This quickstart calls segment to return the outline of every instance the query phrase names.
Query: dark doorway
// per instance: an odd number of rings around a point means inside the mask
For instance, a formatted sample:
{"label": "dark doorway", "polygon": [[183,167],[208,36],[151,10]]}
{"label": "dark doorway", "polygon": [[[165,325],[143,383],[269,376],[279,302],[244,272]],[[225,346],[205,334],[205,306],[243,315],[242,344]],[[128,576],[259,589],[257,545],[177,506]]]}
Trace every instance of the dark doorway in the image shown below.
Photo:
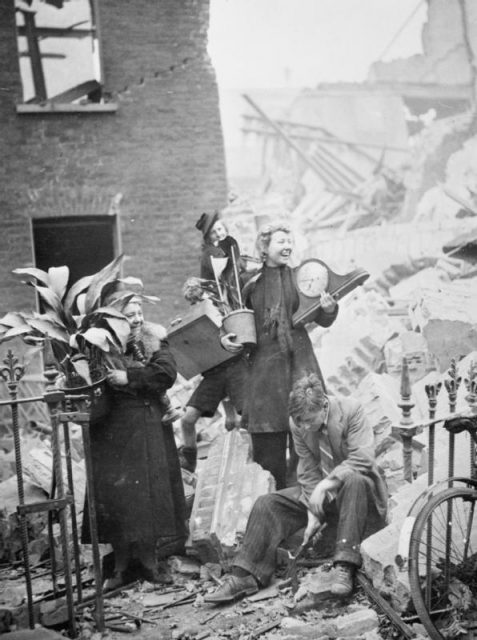
{"label": "dark doorway", "polygon": [[70,270],[69,286],[82,277],[96,272],[112,261],[118,253],[116,216],[68,216],[33,220],[33,238],[35,266],[46,271],[49,267],[67,265]]}

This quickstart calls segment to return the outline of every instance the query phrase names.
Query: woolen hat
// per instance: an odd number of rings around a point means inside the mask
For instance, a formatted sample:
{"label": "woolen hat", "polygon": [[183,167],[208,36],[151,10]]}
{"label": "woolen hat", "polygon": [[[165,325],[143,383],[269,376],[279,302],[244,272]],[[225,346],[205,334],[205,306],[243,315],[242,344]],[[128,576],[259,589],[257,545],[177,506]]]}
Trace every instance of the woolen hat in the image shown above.
{"label": "woolen hat", "polygon": [[208,235],[214,225],[217,221],[219,217],[219,213],[216,210],[213,214],[203,213],[199,219],[195,224],[196,228],[202,232],[204,239]]}

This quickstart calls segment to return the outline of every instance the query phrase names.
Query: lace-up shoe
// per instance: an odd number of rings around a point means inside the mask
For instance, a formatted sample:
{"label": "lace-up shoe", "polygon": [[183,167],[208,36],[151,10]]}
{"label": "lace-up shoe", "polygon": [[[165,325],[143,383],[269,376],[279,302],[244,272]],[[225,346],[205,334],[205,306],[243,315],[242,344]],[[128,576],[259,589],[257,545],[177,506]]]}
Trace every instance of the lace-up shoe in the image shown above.
{"label": "lace-up shoe", "polygon": [[254,594],[258,591],[258,585],[255,579],[252,575],[241,577],[233,575],[229,575],[224,578],[223,583],[213,594],[207,594],[204,598],[205,602],[216,603],[229,603]]}
{"label": "lace-up shoe", "polygon": [[342,562],[337,562],[334,566],[333,570],[334,574],[334,579],[330,589],[332,594],[341,597],[349,596],[353,590],[354,567],[350,563]]}

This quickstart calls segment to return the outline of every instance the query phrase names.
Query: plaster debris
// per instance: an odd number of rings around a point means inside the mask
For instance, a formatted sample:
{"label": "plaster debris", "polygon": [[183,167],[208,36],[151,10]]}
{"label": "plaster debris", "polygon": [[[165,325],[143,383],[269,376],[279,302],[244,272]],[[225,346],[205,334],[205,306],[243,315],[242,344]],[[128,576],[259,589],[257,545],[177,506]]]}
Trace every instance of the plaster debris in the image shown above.
{"label": "plaster debris", "polygon": [[220,562],[224,550],[232,551],[238,540],[238,536],[244,532],[248,516],[257,497],[273,490],[274,484],[272,476],[259,465],[249,461],[250,451],[249,437],[247,433],[236,429],[217,438],[212,444],[207,459],[199,471],[197,487],[190,522],[190,534],[188,543],[199,555],[203,562]]}

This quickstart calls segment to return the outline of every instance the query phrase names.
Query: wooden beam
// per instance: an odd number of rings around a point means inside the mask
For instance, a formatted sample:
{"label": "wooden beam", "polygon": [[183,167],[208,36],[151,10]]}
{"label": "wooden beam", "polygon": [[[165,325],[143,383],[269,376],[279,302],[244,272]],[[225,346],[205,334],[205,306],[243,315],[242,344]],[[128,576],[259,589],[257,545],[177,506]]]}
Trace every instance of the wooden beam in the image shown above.
{"label": "wooden beam", "polygon": [[70,113],[89,113],[93,114],[98,113],[115,113],[118,109],[118,103],[113,102],[103,103],[89,103],[85,104],[65,103],[53,103],[49,101],[43,104],[16,104],[16,113],[25,115],[32,114],[47,114]]}
{"label": "wooden beam", "polygon": [[30,57],[32,74],[35,93],[35,100],[41,102],[47,99],[46,85],[43,70],[37,32],[35,22],[35,14],[26,11],[22,11],[25,23],[25,33],[27,40],[27,45]]}
{"label": "wooden beam", "polygon": [[[71,38],[75,39],[88,37],[95,33],[95,29],[86,29],[82,28],[74,29],[69,28],[67,29],[51,27],[39,27],[35,29],[35,34],[40,38],[46,38],[50,37],[55,38]],[[28,36],[27,24],[25,19],[25,26],[21,26],[17,27],[18,35],[21,36]],[[23,12],[23,15],[27,15],[34,16],[31,13]]]}
{"label": "wooden beam", "polygon": [[[66,59],[66,55],[58,53],[40,53],[41,59]],[[27,51],[21,51],[23,52],[19,52],[19,57],[30,57],[30,53]]]}
{"label": "wooden beam", "polygon": [[317,159],[310,158],[308,154],[304,152],[302,148],[294,142],[286,132],[277,124],[247,95],[243,93],[243,98],[256,110],[264,121],[286,142],[289,147],[293,149],[309,168],[313,170],[324,183],[327,190],[332,192],[336,186],[346,188],[348,184],[343,184],[342,180],[336,177],[326,164],[324,165]]}
{"label": "wooden beam", "polygon": [[[306,139],[311,139],[330,144],[346,145],[352,147],[363,147],[380,149],[382,151],[383,147],[390,151],[394,151],[404,153],[410,153],[410,149],[403,147],[392,146],[375,143],[371,143],[352,141],[340,138],[330,133],[322,127],[285,120],[277,119],[275,122],[281,126],[296,128],[306,129],[312,132],[324,134],[328,137],[313,136],[308,136],[295,132],[288,134],[294,137]],[[246,125],[241,129],[245,132],[250,132],[267,134],[270,132],[253,129],[251,126]],[[246,120],[255,120],[261,122],[262,120],[260,117],[249,114],[242,114],[242,118]],[[373,158],[374,162],[377,159]]]}

